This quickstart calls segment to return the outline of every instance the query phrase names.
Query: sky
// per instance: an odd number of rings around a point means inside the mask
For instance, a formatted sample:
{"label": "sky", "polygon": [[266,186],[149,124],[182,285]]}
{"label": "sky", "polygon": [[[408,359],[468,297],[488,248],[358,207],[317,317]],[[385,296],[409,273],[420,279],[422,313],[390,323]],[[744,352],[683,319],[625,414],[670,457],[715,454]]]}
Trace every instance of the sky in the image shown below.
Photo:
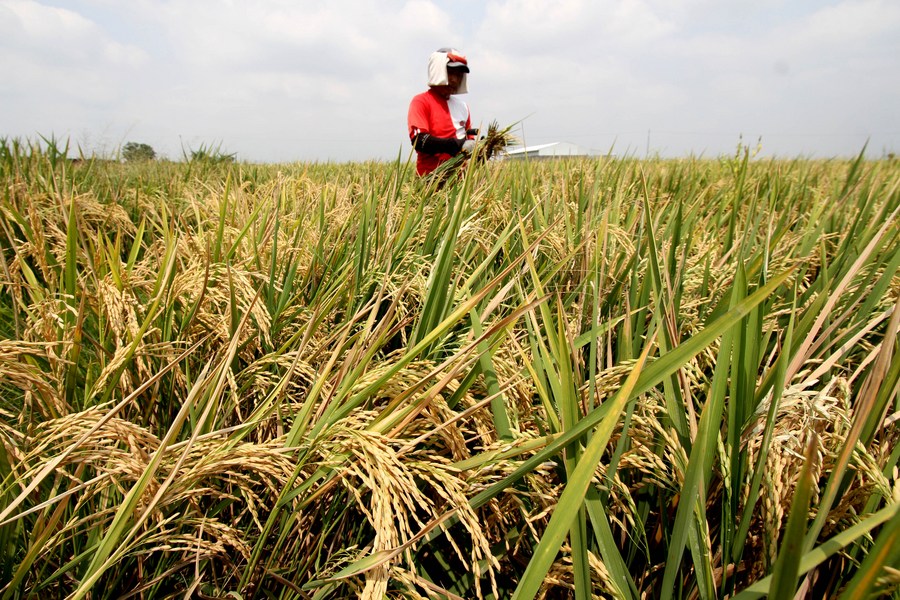
{"label": "sky", "polygon": [[427,88],[427,56],[439,47],[455,47],[467,55],[470,69],[466,99],[475,125],[508,124],[527,146],[565,140],[596,154],[675,157],[733,155],[740,143],[758,151],[760,157],[852,157],[864,150],[873,159],[900,151],[900,2],[893,0],[458,0],[445,2],[429,0],[0,0],[0,138],[36,141],[53,136],[88,155],[113,156],[126,142],[149,143],[161,157],[180,159],[195,149],[214,149],[249,162],[407,160],[411,153],[405,118],[411,97]]}

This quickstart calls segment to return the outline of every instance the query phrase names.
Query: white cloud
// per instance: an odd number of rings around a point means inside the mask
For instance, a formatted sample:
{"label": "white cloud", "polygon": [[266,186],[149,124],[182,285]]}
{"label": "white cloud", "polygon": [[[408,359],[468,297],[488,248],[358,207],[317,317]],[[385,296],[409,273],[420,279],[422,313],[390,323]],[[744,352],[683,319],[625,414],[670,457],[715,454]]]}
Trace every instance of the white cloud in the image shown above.
{"label": "white cloud", "polygon": [[812,14],[807,21],[807,30],[800,33],[810,41],[827,44],[865,43],[874,36],[887,35],[895,36],[900,25],[900,4],[883,0],[852,0],[824,7]]}
{"label": "white cloud", "polygon": [[0,5],[0,38],[4,39],[2,46],[6,52],[29,56],[34,63],[62,67],[91,63],[101,66],[105,64],[136,67],[147,61],[147,55],[139,48],[112,40],[96,24],[77,13],[67,9],[47,6],[28,0],[1,0]]}
{"label": "white cloud", "polygon": [[[220,141],[227,150],[252,160],[394,158],[399,148],[409,151],[404,128],[409,97],[425,88],[425,59],[433,49],[450,44],[468,53],[472,70],[468,97],[476,122],[524,120],[531,142],[566,138],[585,146],[604,150],[616,139],[617,147],[644,148],[648,128],[663,150],[673,153],[704,150],[713,153],[732,150],[738,135],[770,134],[775,153],[855,152],[866,135],[882,136],[885,144],[900,145],[895,105],[900,93],[900,27],[900,6],[890,0],[763,0],[722,3],[711,0],[542,0],[457,0],[453,3],[422,0],[213,1],[137,0],[125,3],[102,0],[0,0],[0,134],[109,132],[116,144],[136,138],[176,157],[182,145]],[[796,135],[799,131],[827,134],[822,140]]]}
{"label": "white cloud", "polygon": [[25,44],[33,48],[56,41],[72,41],[84,38],[93,31],[92,23],[75,12],[60,8],[49,7],[27,0],[4,0],[0,5],[0,10],[4,12],[3,32],[6,39]]}
{"label": "white cloud", "polygon": [[556,54],[562,57],[568,55],[570,60],[581,52],[586,52],[580,58],[590,58],[590,51],[617,44],[631,46],[648,42],[672,30],[672,25],[647,3],[640,0],[613,1],[561,0],[548,3],[544,0],[497,0],[489,3],[479,33],[483,41],[497,47],[505,46],[509,51],[521,56]]}
{"label": "white cloud", "polygon": [[37,135],[84,138],[108,132],[108,114],[127,100],[130,92],[125,86],[131,75],[148,63],[149,57],[140,47],[111,38],[98,24],[76,11],[25,0],[0,0],[0,107],[0,136],[36,137]]}

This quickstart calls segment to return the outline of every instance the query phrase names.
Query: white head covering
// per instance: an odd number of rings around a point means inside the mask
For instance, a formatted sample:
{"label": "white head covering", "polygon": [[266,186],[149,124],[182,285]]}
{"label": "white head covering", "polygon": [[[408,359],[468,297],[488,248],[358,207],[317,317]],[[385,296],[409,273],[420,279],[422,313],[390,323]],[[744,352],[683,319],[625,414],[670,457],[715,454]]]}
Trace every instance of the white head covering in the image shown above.
{"label": "white head covering", "polygon": [[[468,69],[465,56],[460,51],[450,48],[441,48],[430,55],[428,62],[428,86],[434,86],[449,85],[447,70],[448,65],[455,66],[464,66]],[[462,80],[455,94],[462,94],[467,93],[467,72],[462,74]]]}

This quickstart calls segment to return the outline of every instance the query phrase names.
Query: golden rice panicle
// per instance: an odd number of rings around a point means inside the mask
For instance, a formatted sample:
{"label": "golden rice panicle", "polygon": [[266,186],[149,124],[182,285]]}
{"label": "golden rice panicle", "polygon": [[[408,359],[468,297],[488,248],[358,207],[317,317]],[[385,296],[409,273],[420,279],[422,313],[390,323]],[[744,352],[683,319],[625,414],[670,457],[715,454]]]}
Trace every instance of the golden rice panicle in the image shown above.
{"label": "golden rice panicle", "polygon": [[[487,576],[493,572],[494,560],[477,518],[467,503],[463,483],[448,465],[432,460],[424,462],[401,460],[393,442],[381,435],[346,426],[359,416],[332,430],[327,456],[349,455],[343,467],[343,482],[373,529],[372,552],[390,551],[407,543],[431,521],[435,521],[453,507],[471,539],[468,555],[457,545],[448,531],[443,531],[462,564],[473,566],[476,577],[482,577],[480,562],[487,560]],[[399,556],[364,573],[363,597],[382,598],[392,577],[393,565],[402,559],[414,570],[411,553],[407,550]]]}

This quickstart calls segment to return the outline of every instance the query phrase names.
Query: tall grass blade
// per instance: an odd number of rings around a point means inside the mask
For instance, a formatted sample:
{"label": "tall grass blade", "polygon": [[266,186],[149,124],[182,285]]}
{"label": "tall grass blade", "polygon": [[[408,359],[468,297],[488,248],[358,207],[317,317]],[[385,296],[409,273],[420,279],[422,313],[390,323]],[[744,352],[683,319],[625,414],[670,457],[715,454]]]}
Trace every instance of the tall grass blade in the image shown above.
{"label": "tall grass blade", "polygon": [[[900,512],[900,504],[892,504],[863,518],[858,522],[825,541],[810,551],[802,554],[797,575],[802,576],[819,566],[838,552],[862,539],[877,527],[897,517]],[[734,600],[752,600],[768,596],[773,582],[773,575],[768,575],[739,592],[734,596]]]}
{"label": "tall grass blade", "polygon": [[614,426],[626,404],[635,391],[645,362],[652,348],[650,339],[616,396],[611,400],[603,418],[598,424],[577,465],[570,475],[549,523],[515,591],[513,598],[531,598],[535,597],[546,574],[555,557],[566,534],[580,510],[591,479],[609,440]]}
{"label": "tall grass blade", "polygon": [[900,562],[900,512],[896,512],[882,529],[873,546],[860,566],[852,580],[848,584],[844,593],[840,596],[841,600],[864,600],[877,593],[876,589],[879,578],[885,575],[886,568],[896,570]]}

